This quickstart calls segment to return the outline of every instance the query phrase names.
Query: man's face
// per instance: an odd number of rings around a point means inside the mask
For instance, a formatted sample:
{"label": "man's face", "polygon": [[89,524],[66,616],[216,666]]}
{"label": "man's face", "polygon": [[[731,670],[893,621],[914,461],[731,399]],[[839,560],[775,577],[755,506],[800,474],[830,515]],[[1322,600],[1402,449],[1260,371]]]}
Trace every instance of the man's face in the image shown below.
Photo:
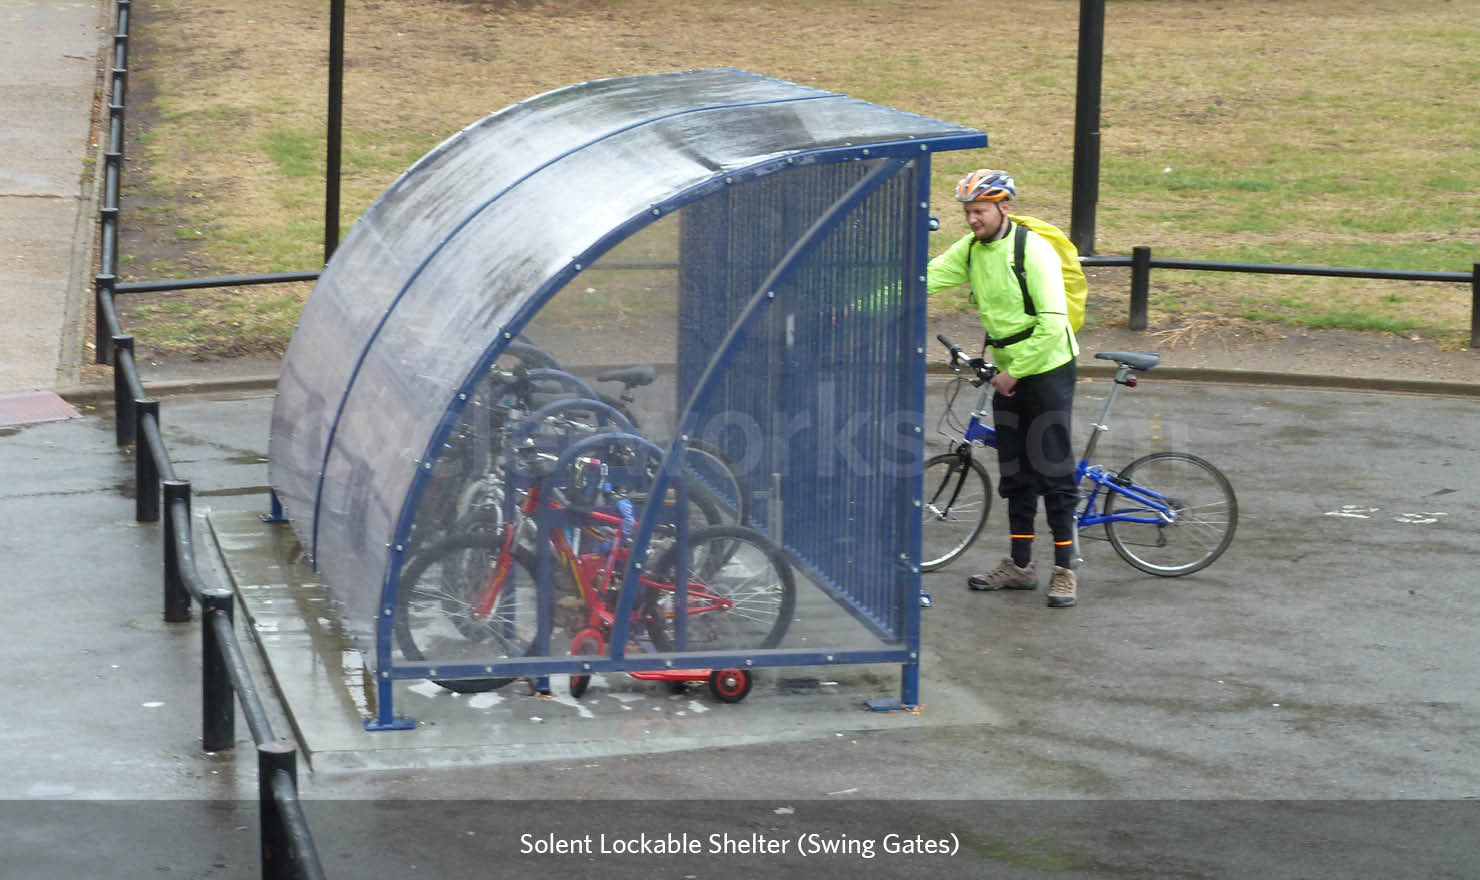
{"label": "man's face", "polygon": [[983,201],[964,203],[964,209],[966,221],[978,240],[984,240],[990,237],[1000,228],[1003,218],[1007,213],[1007,200],[997,202]]}

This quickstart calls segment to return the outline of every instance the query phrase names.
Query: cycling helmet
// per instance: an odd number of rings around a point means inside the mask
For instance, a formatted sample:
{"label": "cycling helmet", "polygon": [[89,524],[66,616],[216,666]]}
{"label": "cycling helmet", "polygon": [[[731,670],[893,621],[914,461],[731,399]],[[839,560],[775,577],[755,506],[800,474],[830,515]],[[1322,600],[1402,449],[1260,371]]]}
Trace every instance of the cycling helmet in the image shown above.
{"label": "cycling helmet", "polygon": [[980,201],[999,201],[1015,199],[1015,186],[1012,178],[1005,171],[986,169],[980,169],[969,173],[956,186],[956,200],[965,203]]}

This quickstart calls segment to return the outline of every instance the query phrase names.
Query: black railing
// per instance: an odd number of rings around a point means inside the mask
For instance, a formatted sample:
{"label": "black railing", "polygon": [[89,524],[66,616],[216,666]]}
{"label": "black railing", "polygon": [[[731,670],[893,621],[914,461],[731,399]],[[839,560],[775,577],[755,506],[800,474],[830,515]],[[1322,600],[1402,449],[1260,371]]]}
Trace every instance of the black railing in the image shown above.
{"label": "black railing", "polygon": [[1408,281],[1468,283],[1471,287],[1470,348],[1480,348],[1480,263],[1473,264],[1471,272],[1394,270],[1316,266],[1292,264],[1247,263],[1177,259],[1152,259],[1150,247],[1134,247],[1131,257],[1091,256],[1083,257],[1081,261],[1085,267],[1131,267],[1131,280],[1129,326],[1133,330],[1145,330],[1148,322],[1149,280],[1151,268],[1168,269],[1361,278]]}
{"label": "black railing", "polygon": [[301,280],[309,272],[290,277],[261,276],[237,279],[197,279],[198,283],[117,284],[119,196],[124,140],[124,112],[131,0],[117,0],[117,28],[113,40],[108,137],[105,154],[100,247],[100,271],[96,278],[98,362],[113,364],[117,444],[135,446],[137,522],[163,521],[164,620],[176,624],[190,621],[192,600],[201,605],[202,655],[202,748],[210,753],[235,748],[236,705],[239,701],[257,751],[262,869],[264,878],[322,878],[324,874],[298,795],[295,745],[276,736],[251,674],[234,627],[234,593],[204,582],[194,560],[189,482],[177,478],[162,435],[158,402],[148,398],[139,377],[131,336],[124,334],[112,298],[118,292]]}

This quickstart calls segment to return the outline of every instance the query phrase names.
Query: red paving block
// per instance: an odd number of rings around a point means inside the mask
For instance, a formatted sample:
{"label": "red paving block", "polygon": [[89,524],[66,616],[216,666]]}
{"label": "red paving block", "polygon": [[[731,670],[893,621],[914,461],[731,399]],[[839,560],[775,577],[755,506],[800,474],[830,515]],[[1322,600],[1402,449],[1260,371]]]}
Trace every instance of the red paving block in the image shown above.
{"label": "red paving block", "polygon": [[55,393],[48,391],[26,391],[18,392],[0,393],[0,427],[5,427],[69,419],[80,415],[73,407]]}

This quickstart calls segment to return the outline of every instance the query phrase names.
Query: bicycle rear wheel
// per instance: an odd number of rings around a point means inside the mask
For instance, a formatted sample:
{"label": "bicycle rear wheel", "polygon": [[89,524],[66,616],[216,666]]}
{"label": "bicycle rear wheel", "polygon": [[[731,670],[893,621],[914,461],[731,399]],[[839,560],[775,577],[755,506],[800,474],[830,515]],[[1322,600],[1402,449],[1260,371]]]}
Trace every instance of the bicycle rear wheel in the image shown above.
{"label": "bicycle rear wheel", "polygon": [[689,438],[685,445],[685,473],[709,491],[726,515],[725,520],[742,525],[749,525],[750,490],[747,481],[727,455],[717,446],[698,438]]}
{"label": "bicycle rear wheel", "polygon": [[[689,585],[687,624],[688,650],[748,650],[774,647],[782,640],[794,614],[796,591],[794,575],[781,550],[762,534],[748,527],[725,525],[697,530],[689,536],[687,564]],[[665,550],[650,575],[644,577],[643,613],[654,647],[660,652],[674,650],[677,643],[675,571],[678,545]]]}
{"label": "bicycle rear wheel", "polygon": [[[1237,501],[1229,481],[1216,467],[1198,456],[1180,452],[1156,452],[1135,460],[1120,471],[1117,482],[1136,492],[1164,502],[1171,510],[1172,520],[1153,523],[1114,521],[1106,522],[1107,539],[1119,555],[1132,566],[1151,574],[1166,577],[1182,576],[1205,568],[1225,552],[1234,537],[1238,515]],[[1105,500],[1103,513],[1157,518],[1158,510],[1119,492],[1111,491]]]}
{"label": "bicycle rear wheel", "polygon": [[976,540],[985,526],[992,504],[991,480],[984,466],[973,458],[967,458],[952,452],[931,457],[925,464],[924,483],[921,567],[922,571],[935,571],[955,560]]}
{"label": "bicycle rear wheel", "polygon": [[[394,630],[395,642],[407,660],[443,663],[477,662],[526,656],[534,645],[537,628],[536,581],[527,559],[514,557],[491,613],[480,618],[474,612],[490,583],[498,558],[503,535],[486,531],[452,535],[430,545],[407,565],[400,580]],[[432,679],[436,684],[457,693],[477,693],[499,688],[514,680],[512,676],[471,679]]]}

